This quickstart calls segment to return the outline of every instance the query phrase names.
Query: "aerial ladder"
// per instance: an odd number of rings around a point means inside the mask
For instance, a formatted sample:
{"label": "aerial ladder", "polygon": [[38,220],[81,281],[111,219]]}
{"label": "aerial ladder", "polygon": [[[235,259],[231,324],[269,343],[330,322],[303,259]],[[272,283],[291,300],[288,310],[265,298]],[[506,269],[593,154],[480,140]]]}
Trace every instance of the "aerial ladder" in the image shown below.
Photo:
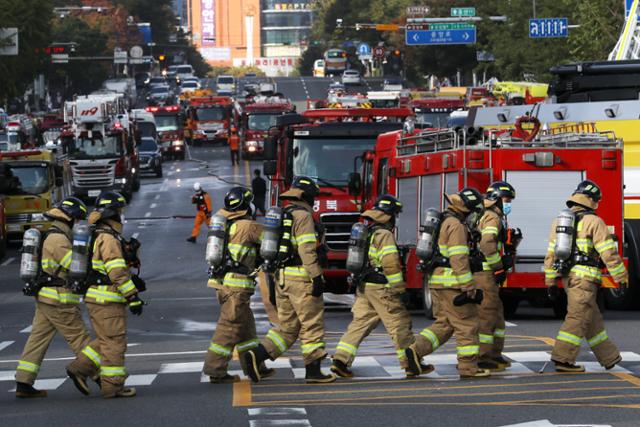
{"label": "aerial ladder", "polygon": [[640,0],[634,0],[628,14],[623,31],[616,45],[607,59],[611,61],[623,60],[640,59],[640,31],[639,12]]}

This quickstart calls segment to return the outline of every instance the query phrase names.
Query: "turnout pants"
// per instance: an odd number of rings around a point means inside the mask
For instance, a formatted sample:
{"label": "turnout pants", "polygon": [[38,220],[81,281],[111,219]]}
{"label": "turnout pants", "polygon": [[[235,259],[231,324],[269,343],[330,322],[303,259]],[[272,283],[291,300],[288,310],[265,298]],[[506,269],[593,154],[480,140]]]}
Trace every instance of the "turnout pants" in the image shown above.
{"label": "turnout pants", "polygon": [[[87,331],[81,315],[80,308],[76,305],[51,305],[36,301],[36,309],[32,324],[32,329],[19,361],[15,377],[16,381],[33,385],[37,376],[40,366],[47,350],[56,333],[60,333],[73,351],[77,356],[88,345],[91,339]],[[93,366],[88,375],[95,376],[98,367]]]}
{"label": "turnout pants", "polygon": [[80,355],[69,365],[68,369],[73,372],[85,376],[90,376],[97,363],[101,364],[100,373],[102,394],[106,397],[112,397],[119,391],[123,389],[127,374],[124,366],[126,346],[126,304],[115,303],[102,305],[93,303],[86,304],[96,339],[89,344],[88,349],[82,351]]}
{"label": "turnout pants", "polygon": [[407,368],[407,363],[405,351],[415,340],[414,336],[411,330],[412,325],[410,314],[402,303],[399,296],[390,294],[384,285],[366,284],[363,291],[358,290],[355,302],[352,307],[353,319],[346,332],[341,338],[334,358],[350,366],[355,358],[359,346],[364,339],[382,322],[394,343],[400,364],[402,368]]}
{"label": "turnout pants", "polygon": [[209,224],[209,220],[206,216],[204,212],[205,211],[197,211],[195,216],[194,225],[192,230],[191,237],[197,238],[200,232],[200,229],[202,225],[208,226]]}
{"label": "turnout pants", "polygon": [[474,273],[474,280],[477,285],[477,288],[483,290],[483,300],[478,310],[479,320],[479,333],[480,349],[479,358],[480,360],[500,357],[504,347],[505,329],[504,309],[499,294],[499,288],[495,282],[493,272],[489,271]]}
{"label": "turnout pants", "polygon": [[228,363],[232,356],[234,347],[237,349],[243,370],[246,372],[242,355],[247,351],[257,347],[259,343],[256,337],[256,329],[255,320],[250,305],[250,298],[253,292],[227,287],[217,288],[217,295],[220,306],[220,314],[215,331],[206,355],[204,367],[204,374],[213,377],[219,378],[227,374]]}
{"label": "turnout pants", "polygon": [[280,278],[276,286],[276,302],[279,321],[279,326],[270,330],[262,343],[273,361],[282,354],[299,338],[301,342],[301,348],[304,362],[306,366],[316,360],[326,357],[324,337],[324,305],[322,297],[315,297],[311,296],[312,288],[312,282],[303,276],[293,279],[289,276],[282,280],[283,274],[280,270]]}
{"label": "turnout pants", "polygon": [[571,274],[568,280],[564,281],[568,301],[567,314],[556,339],[551,358],[554,361],[574,364],[580,351],[582,340],[586,339],[598,361],[603,366],[610,366],[620,355],[618,349],[609,338],[604,325],[604,321],[597,304],[598,284]]}
{"label": "turnout pants", "polygon": [[419,357],[430,354],[447,341],[455,334],[457,350],[458,372],[462,375],[474,375],[477,371],[477,361],[479,352],[478,323],[478,309],[476,304],[468,304],[458,307],[454,306],[453,299],[463,291],[456,289],[431,289],[433,301],[435,320],[433,324],[422,331],[416,337],[415,343],[411,345]]}

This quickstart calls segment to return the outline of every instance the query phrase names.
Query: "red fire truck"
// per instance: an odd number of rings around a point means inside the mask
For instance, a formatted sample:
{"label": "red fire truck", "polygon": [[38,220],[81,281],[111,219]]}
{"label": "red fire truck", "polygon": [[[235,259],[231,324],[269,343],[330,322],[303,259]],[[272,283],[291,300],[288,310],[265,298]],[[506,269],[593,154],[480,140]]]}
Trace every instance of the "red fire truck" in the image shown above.
{"label": "red fire truck", "polygon": [[347,186],[350,174],[364,151],[372,150],[379,134],[401,129],[405,118],[413,115],[409,108],[378,109],[368,108],[308,110],[303,115],[291,114],[279,116],[276,121],[278,135],[266,140],[264,154],[264,173],[271,177],[271,205],[278,205],[278,196],[289,188],[294,176],[302,175],[315,178],[321,190],[313,208],[315,217],[325,228],[326,244],[328,248],[328,266],[324,271],[329,291],[336,293],[345,293],[349,291],[345,266],[349,236],[351,227],[358,219],[360,211],[359,201],[348,193]]}
{"label": "red fire truck", "polygon": [[187,110],[187,129],[191,142],[197,145],[203,142],[212,141],[218,141],[227,142],[231,129],[237,123],[237,113],[234,107],[233,98],[226,96],[211,97],[191,98]]}
{"label": "red fire truck", "polygon": [[251,158],[262,154],[264,147],[264,141],[268,134],[268,130],[276,124],[276,120],[278,116],[295,111],[289,99],[278,97],[259,97],[253,102],[245,105],[242,113],[241,122],[241,150],[243,158]]}
{"label": "red fire truck", "polygon": [[[421,221],[426,210],[431,207],[441,210],[445,208],[443,193],[454,193],[465,187],[474,187],[483,192],[491,181],[506,180],[516,188],[517,197],[513,202],[513,211],[508,218],[509,227],[521,227],[524,238],[518,249],[516,265],[501,289],[501,294],[507,315],[514,314],[521,300],[526,299],[535,304],[546,304],[546,291],[544,283],[543,260],[547,250],[550,225],[578,183],[586,178],[594,180],[602,187],[604,198],[597,213],[607,222],[615,241],[623,242],[623,174],[622,145],[612,132],[589,132],[593,127],[570,126],[548,133],[542,132],[531,143],[515,137],[508,131],[486,131],[480,140],[461,137],[459,133],[451,130],[428,130],[406,134],[400,131],[380,135],[374,151],[365,152],[362,173],[365,178],[360,196],[369,204],[381,193],[395,194],[403,202],[403,211],[398,221],[397,234],[399,245],[408,248],[407,265],[408,290],[423,300],[426,314],[431,315],[431,299],[423,275],[416,270],[417,261],[414,250]],[[563,314],[565,307],[562,303],[554,304],[555,315]],[[350,181],[350,192],[355,193],[359,186]],[[612,280],[607,278],[604,286],[616,287]],[[359,183],[359,174],[355,174],[354,180]]]}
{"label": "red fire truck", "polygon": [[416,117],[416,123],[422,127],[437,128],[448,128],[448,123],[449,115],[454,111],[465,107],[465,101],[461,98],[447,98],[434,97],[428,98],[415,99],[411,101],[411,105]]}
{"label": "red fire truck", "polygon": [[186,147],[185,149],[183,122],[183,115],[180,106],[175,106],[153,107],[147,107],[145,110],[153,114],[155,122],[155,126],[158,136],[160,150],[165,157],[184,160]]}

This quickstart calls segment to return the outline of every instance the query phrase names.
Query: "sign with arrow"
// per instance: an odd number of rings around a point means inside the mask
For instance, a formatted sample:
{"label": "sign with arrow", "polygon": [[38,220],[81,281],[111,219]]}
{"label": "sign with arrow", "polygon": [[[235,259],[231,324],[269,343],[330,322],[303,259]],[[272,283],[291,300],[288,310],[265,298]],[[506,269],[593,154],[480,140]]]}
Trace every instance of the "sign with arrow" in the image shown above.
{"label": "sign with arrow", "polygon": [[428,45],[445,45],[468,44],[475,44],[477,39],[477,35],[475,27],[468,29],[446,30],[433,30],[411,29],[407,29],[405,33],[405,42],[407,46]]}

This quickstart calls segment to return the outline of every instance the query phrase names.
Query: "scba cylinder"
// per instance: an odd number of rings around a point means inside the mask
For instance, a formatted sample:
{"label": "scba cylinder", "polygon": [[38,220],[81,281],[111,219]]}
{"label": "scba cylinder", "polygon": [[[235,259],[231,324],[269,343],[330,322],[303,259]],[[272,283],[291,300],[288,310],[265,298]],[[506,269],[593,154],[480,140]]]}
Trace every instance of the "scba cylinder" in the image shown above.
{"label": "scba cylinder", "polygon": [[90,226],[83,224],[76,224],[73,228],[73,236],[72,257],[69,272],[69,278],[77,281],[84,280],[88,272],[89,254]]}
{"label": "scba cylinder", "polygon": [[205,258],[207,263],[214,267],[218,267],[222,264],[224,257],[226,230],[227,220],[224,216],[216,214],[211,219],[207,239],[206,253]]}
{"label": "scba cylinder", "polygon": [[31,227],[30,229],[26,230],[23,236],[23,244],[21,257],[20,274],[21,281],[28,282],[35,280],[37,277],[39,270],[40,258],[39,260],[40,250],[41,234],[39,230]]}
{"label": "scba cylinder", "polygon": [[563,209],[558,215],[556,219],[556,239],[554,251],[556,261],[567,261],[572,256],[573,247],[575,216],[574,212],[569,209]]}
{"label": "scba cylinder", "polygon": [[420,228],[420,232],[416,247],[416,256],[422,260],[430,260],[434,255],[437,243],[437,235],[442,219],[442,215],[437,209],[430,208],[425,213],[424,222]]}
{"label": "scba cylinder", "polygon": [[361,272],[364,267],[368,254],[366,253],[367,249],[368,232],[367,225],[360,223],[354,223],[351,229],[346,266],[347,270],[351,273],[357,274],[357,273]]}
{"label": "scba cylinder", "polygon": [[265,216],[264,230],[263,239],[260,248],[260,256],[265,260],[271,262],[275,261],[277,257],[279,249],[279,245],[281,234],[283,214],[282,208],[274,206],[269,208]]}

